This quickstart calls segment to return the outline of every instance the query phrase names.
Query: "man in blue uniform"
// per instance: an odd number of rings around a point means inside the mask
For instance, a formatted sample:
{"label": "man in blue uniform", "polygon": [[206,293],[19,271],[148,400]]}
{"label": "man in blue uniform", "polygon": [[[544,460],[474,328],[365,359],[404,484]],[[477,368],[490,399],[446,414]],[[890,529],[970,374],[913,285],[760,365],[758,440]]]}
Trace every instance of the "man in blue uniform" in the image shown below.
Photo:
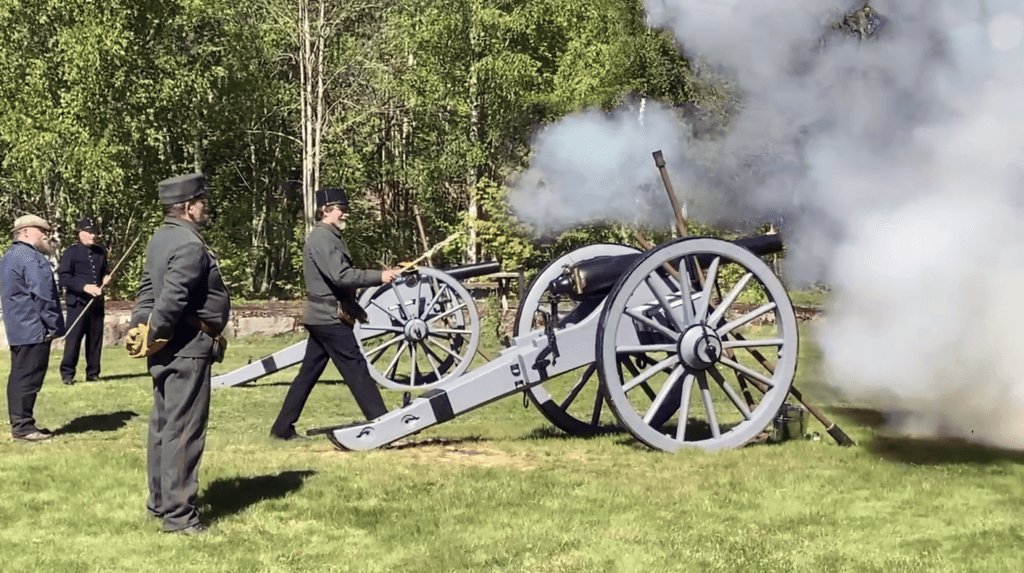
{"label": "man in blue uniform", "polygon": [[148,367],[153,380],[154,403],[149,426],[147,467],[149,490],[147,509],[150,515],[162,519],[164,532],[194,534],[204,532],[195,503],[198,490],[198,469],[204,449],[210,402],[211,370],[217,339],[227,323],[230,311],[230,299],[215,257],[207,248],[199,231],[207,221],[207,182],[203,174],[190,174],[159,182],[159,198],[164,207],[165,223],[154,234],[147,246],[145,266],[131,321],[137,337],[139,325],[146,325]]}
{"label": "man in blue uniform", "polygon": [[93,220],[86,217],[77,223],[79,242],[65,250],[58,267],[60,286],[66,291],[67,325],[74,325],[66,336],[63,356],[60,366],[61,378],[64,384],[73,384],[83,338],[85,342],[86,368],[86,381],[95,381],[99,379],[105,313],[104,308],[103,289],[110,281],[106,251],[97,241],[99,232]]}
{"label": "man in blue uniform", "polygon": [[13,438],[20,441],[37,442],[52,439],[52,433],[35,425],[34,404],[43,382],[50,353],[50,341],[64,334],[65,325],[60,306],[59,296],[51,265],[45,256],[51,252],[49,237],[52,227],[43,219],[34,215],[26,215],[16,219],[13,227],[14,242],[0,260],[0,297],[7,337],[11,352],[11,368],[6,389]]}
{"label": "man in blue uniform", "polygon": [[349,251],[339,235],[346,225],[348,202],[343,188],[320,189],[315,194],[317,222],[307,237],[303,252],[304,274],[307,292],[304,326],[309,333],[305,354],[298,374],[291,384],[280,412],[270,431],[271,436],[283,440],[300,439],[294,427],[314,386],[325,369],[329,359],[335,364],[365,417],[370,421],[388,412],[381,394],[369,373],[367,364],[353,332],[354,321],[366,316],[356,300],[356,288],[375,286],[393,281],[400,271],[394,269],[382,271],[353,269]]}

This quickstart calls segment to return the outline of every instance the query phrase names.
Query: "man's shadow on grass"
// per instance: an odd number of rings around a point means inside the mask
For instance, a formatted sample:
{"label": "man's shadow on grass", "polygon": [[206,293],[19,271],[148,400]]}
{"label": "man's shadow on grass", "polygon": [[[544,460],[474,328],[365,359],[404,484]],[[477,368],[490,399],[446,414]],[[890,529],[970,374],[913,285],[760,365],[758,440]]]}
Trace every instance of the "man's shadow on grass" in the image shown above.
{"label": "man's shadow on grass", "polygon": [[113,432],[126,426],[129,420],[140,415],[132,411],[119,411],[119,412],[81,416],[72,420],[54,431],[54,435],[78,434],[93,431]]}
{"label": "man's shadow on grass", "polygon": [[861,444],[865,449],[882,458],[894,462],[918,465],[975,464],[991,464],[1006,461],[1017,463],[1024,463],[1024,452],[969,442],[959,438],[943,437],[910,437],[887,433],[904,414],[900,412],[887,412],[869,408],[855,407],[829,408],[829,414],[834,414],[843,421],[848,420],[855,425],[865,426],[882,433],[878,434]]}
{"label": "man's shadow on grass", "polygon": [[211,523],[228,516],[242,512],[247,508],[265,500],[279,499],[302,488],[306,479],[317,473],[312,470],[296,470],[266,475],[217,479],[208,485],[198,499],[198,505],[209,507],[201,514]]}

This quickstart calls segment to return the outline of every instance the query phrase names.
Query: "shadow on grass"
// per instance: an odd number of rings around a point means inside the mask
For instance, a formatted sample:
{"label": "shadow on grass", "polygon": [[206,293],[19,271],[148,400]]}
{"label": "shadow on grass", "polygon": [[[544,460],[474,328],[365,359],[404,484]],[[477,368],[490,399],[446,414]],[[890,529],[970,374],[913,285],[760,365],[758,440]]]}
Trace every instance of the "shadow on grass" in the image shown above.
{"label": "shadow on grass", "polygon": [[874,409],[861,407],[828,407],[828,413],[837,417],[849,421],[856,425],[877,429],[885,428],[888,424],[889,417],[893,414]]}
{"label": "shadow on grass", "polygon": [[[290,386],[292,381],[287,381],[269,382],[257,380],[250,382],[230,387],[230,388],[251,389],[263,387]],[[322,379],[317,381],[316,385],[331,385],[344,384],[343,380],[339,379]],[[296,370],[294,374],[298,375],[298,370]]]}
{"label": "shadow on grass", "polygon": [[552,426],[543,426],[534,429],[522,437],[525,439],[545,440],[554,439],[562,440],[571,439],[587,439],[616,434],[626,434],[625,429],[620,426],[611,424],[596,427],[591,431],[587,433],[572,434]]}
{"label": "shadow on grass", "polygon": [[98,380],[85,382],[79,382],[88,385],[100,383],[106,381],[136,378],[149,378],[150,376],[148,371],[143,370],[137,373],[130,373],[107,375],[101,375]]}
{"label": "shadow on grass", "polygon": [[228,516],[242,512],[247,508],[265,500],[278,499],[301,489],[306,479],[317,473],[312,470],[284,471],[278,474],[218,479],[208,485],[198,499],[198,505],[209,507],[202,512],[204,519],[211,523]]}
{"label": "shadow on grass", "polygon": [[393,444],[386,446],[381,449],[388,450],[403,450],[435,446],[450,447],[468,444],[487,442],[492,441],[488,438],[480,436],[468,436],[457,438],[439,437],[418,439],[412,438],[403,439]]}
{"label": "shadow on grass", "polygon": [[1024,464],[1024,452],[993,447],[970,443],[957,438],[916,438],[893,436],[878,436],[864,445],[867,450],[889,461],[920,465],[973,464],[990,464],[1005,461]]}
{"label": "shadow on grass", "polygon": [[108,432],[115,431],[126,426],[129,420],[140,415],[132,411],[120,411],[107,414],[97,414],[82,416],[74,419],[54,431],[55,435],[77,434],[92,431],[104,431]]}

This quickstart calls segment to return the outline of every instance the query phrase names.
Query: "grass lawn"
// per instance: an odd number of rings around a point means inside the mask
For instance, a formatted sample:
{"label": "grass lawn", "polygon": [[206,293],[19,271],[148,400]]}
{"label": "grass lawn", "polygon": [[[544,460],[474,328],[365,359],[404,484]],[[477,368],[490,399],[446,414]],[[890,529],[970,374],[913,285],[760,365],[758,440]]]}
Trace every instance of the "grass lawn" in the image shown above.
{"label": "grass lawn", "polygon": [[[301,572],[356,571],[644,572],[1023,571],[1024,455],[962,444],[892,438],[879,431],[881,414],[840,405],[820,386],[816,352],[805,335],[797,385],[827,408],[859,445],[850,449],[835,446],[815,420],[808,423],[823,439],[754,446],[712,454],[692,450],[670,455],[650,450],[623,434],[584,439],[565,436],[514,396],[417,435],[412,444],[396,449],[359,453],[338,452],[323,437],[298,444],[274,442],[267,435],[295,369],[282,371],[251,386],[214,390],[207,449],[201,472],[201,507],[212,532],[198,539],[161,534],[159,523],[145,517],[144,443],[151,397],[143,362],[129,360],[121,348],[105,348],[103,380],[68,387],[59,384],[57,351],[35,409],[38,422],[60,434],[49,443],[29,444],[11,442],[5,415],[0,440],[0,570],[26,572],[180,571]],[[358,409],[331,366],[306,406],[299,430],[358,419]],[[227,361],[214,371],[225,372],[299,340],[295,337],[233,341]],[[6,380],[10,358],[0,353],[0,379]],[[386,392],[389,407],[399,404],[400,394]]]}

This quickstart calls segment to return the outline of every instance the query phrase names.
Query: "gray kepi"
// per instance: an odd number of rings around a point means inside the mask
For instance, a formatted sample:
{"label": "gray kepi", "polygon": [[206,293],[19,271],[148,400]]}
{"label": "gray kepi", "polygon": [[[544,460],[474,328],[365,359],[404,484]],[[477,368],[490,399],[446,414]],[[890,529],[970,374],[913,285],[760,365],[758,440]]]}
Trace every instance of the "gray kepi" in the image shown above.
{"label": "gray kepi", "polygon": [[208,192],[207,177],[201,173],[194,173],[166,179],[158,183],[158,191],[161,204],[166,205],[173,205],[185,202],[193,199],[205,197]]}

